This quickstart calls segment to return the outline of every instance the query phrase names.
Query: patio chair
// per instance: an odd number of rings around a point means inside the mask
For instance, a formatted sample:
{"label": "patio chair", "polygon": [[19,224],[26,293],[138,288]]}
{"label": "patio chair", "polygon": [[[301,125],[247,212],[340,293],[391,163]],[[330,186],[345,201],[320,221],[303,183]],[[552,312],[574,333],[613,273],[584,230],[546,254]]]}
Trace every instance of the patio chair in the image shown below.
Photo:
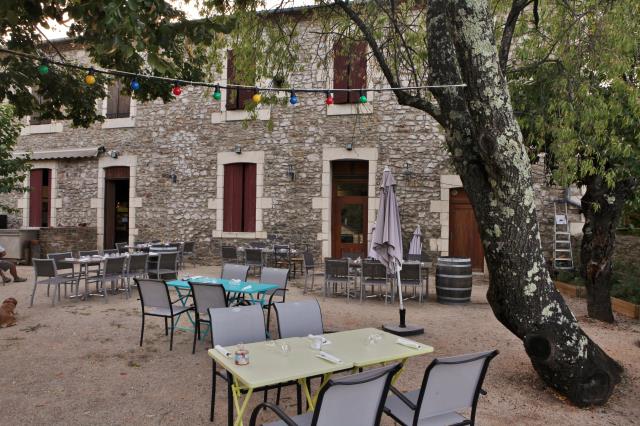
{"label": "patio chair", "polygon": [[196,265],[194,261],[195,249],[195,241],[185,241],[182,247],[182,251],[181,255],[180,262],[181,269],[183,269],[187,259],[190,259],[194,267]]}
{"label": "patio chair", "polygon": [[62,276],[57,274],[56,264],[54,259],[31,259],[34,267],[34,285],[30,302],[30,307],[34,306],[33,305],[36,289],[38,285],[47,285],[47,290],[52,284],[54,287],[54,291],[52,299],[52,306],[55,306],[56,295],[60,301],[60,285],[64,285],[67,283],[75,281],[78,286],[78,277],[72,278],[66,276]]}
{"label": "patio chair", "polygon": [[245,260],[244,265],[248,266],[258,270],[258,274],[253,274],[259,277],[263,264],[262,249],[256,248],[245,248]]}
{"label": "patio chair", "polygon": [[316,406],[314,410],[302,415],[290,417],[279,406],[269,403],[262,403],[255,408],[250,419],[250,426],[256,426],[257,418],[263,409],[270,409],[283,421],[271,423],[268,425],[287,425],[291,426],[300,425],[379,425],[383,409],[392,378],[401,369],[401,364],[394,364],[380,368],[372,369],[358,374],[332,379],[320,390]]}
{"label": "patio chair", "polygon": [[116,242],[115,245],[116,249],[119,254],[124,254],[128,252],[128,249],[125,247],[129,244],[126,242]]}
{"label": "patio chair", "polygon": [[324,295],[326,297],[330,288],[333,287],[333,293],[335,294],[338,285],[343,285],[345,288],[346,297],[348,302],[351,283],[355,283],[355,278],[351,273],[348,259],[325,259],[325,272]]}
{"label": "patio chair", "polygon": [[303,270],[305,281],[304,280],[303,294],[306,294],[307,290],[307,285],[308,277],[311,276],[311,286],[309,291],[313,291],[314,280],[315,274],[315,263],[314,258],[312,253],[306,250],[303,254]]}
{"label": "patio chair", "polygon": [[178,251],[170,251],[158,253],[155,265],[149,261],[148,271],[150,278],[161,279],[167,278],[174,279],[177,277],[178,273],[177,265],[178,265]]}
{"label": "patio chair", "polygon": [[237,263],[238,261],[237,248],[234,246],[222,246],[221,249],[221,256],[223,264],[228,263]]}
{"label": "patio chair", "polygon": [[241,281],[246,281],[248,275],[249,267],[245,265],[227,263],[223,265],[221,276],[222,279],[232,280],[233,279],[237,279]]}
{"label": "patio chair", "polygon": [[384,297],[386,304],[390,288],[390,282],[388,276],[386,267],[378,261],[364,260],[361,266],[361,276],[360,289],[361,291],[360,298],[362,302],[366,292],[366,286],[376,287],[380,288],[384,288],[385,292]]}
{"label": "patio chair", "polygon": [[343,252],[342,255],[342,259],[357,260],[355,259],[362,258],[362,253],[360,252]]}
{"label": "patio chair", "polygon": [[304,300],[284,303],[282,302],[274,303],[274,309],[277,315],[278,333],[279,338],[298,337],[305,337],[311,334],[316,335],[320,335],[324,333],[321,310],[318,302],[314,299]]}
{"label": "patio chair", "polygon": [[79,257],[96,256],[100,255],[100,252],[97,250],[86,250],[82,251],[82,250],[78,252],[79,256]]}
{"label": "patio chair", "polygon": [[221,308],[228,307],[228,301],[224,286],[220,284],[200,283],[189,281],[189,285],[191,289],[191,294],[194,302],[195,316],[195,330],[193,342],[192,354],[195,354],[196,340],[201,338],[201,323],[208,324],[207,332],[210,332],[211,325],[208,308]]}
{"label": "patio chair", "polygon": [[[250,343],[266,341],[265,325],[262,310],[259,305],[251,305],[225,308],[209,308],[209,316],[211,323],[211,342],[212,348],[216,345],[231,346],[243,343]],[[233,421],[233,415],[234,409],[231,388],[233,377],[225,371],[216,372],[216,361],[212,359],[212,385],[210,415],[210,421],[214,420],[216,384],[216,375],[227,382],[228,422],[230,426]],[[254,391],[265,391],[265,402],[267,397],[266,391],[284,385],[297,384],[298,412],[301,413],[301,389],[297,382],[291,382],[285,384],[259,388]]]}
{"label": "patio chair", "polygon": [[[421,388],[412,392],[402,393],[392,386],[391,390],[393,394],[388,396],[384,411],[397,423],[401,425],[474,425],[478,399],[480,394],[486,394],[481,387],[490,361],[497,355],[498,350],[434,359],[427,368],[424,375]],[[469,420],[457,412],[471,408]]]}
{"label": "patio chair", "polygon": [[291,251],[289,245],[280,245],[274,244],[273,249],[273,266],[276,268],[280,268],[284,267],[291,268]]}
{"label": "patio chair", "polygon": [[[278,285],[278,288],[265,292],[264,298],[267,300],[262,302],[262,308],[267,310],[267,315],[266,330],[269,331],[271,310],[274,303],[279,302],[285,302],[288,281],[289,271],[288,269],[264,267],[261,274],[260,283],[267,284],[273,284]],[[277,297],[277,301],[273,299]]]}
{"label": "patio chair", "polygon": [[170,298],[168,286],[163,280],[146,279],[134,278],[139,291],[142,313],[142,320],[140,340],[140,346],[142,346],[144,333],[145,319],[146,316],[154,316],[164,318],[165,326],[165,336],[169,334],[167,319],[171,319],[170,351],[172,350],[174,331],[175,327],[174,318],[194,308],[190,306],[182,306],[174,305]]}
{"label": "patio chair", "polygon": [[[94,278],[100,275],[101,271],[101,263],[96,263],[92,265],[85,265],[85,273],[87,278]],[[97,250],[82,250],[77,252],[79,257],[84,257],[99,256],[100,252]]]}
{"label": "patio chair", "polygon": [[400,277],[403,288],[413,287],[414,297],[416,296],[416,292],[418,292],[418,299],[421,304],[423,301],[423,278],[421,272],[421,267],[420,263],[411,263],[407,262],[402,265],[400,273]]}
{"label": "patio chair", "polygon": [[119,253],[118,249],[104,249],[102,254],[106,256],[108,255],[111,256],[119,254]]}
{"label": "patio chair", "polygon": [[407,254],[407,261],[412,262],[420,262],[422,257],[422,255],[420,254]]}
{"label": "patio chair", "polygon": [[105,259],[104,266],[99,276],[95,277],[88,277],[85,281],[87,287],[90,282],[96,282],[97,291],[103,295],[106,304],[108,296],[107,282],[110,282],[114,291],[118,288],[117,283],[124,285],[125,279],[125,263],[127,258],[123,256],[117,257],[109,257]]}
{"label": "patio chair", "polygon": [[124,276],[126,283],[127,297],[131,296],[130,295],[131,279],[136,278],[147,278],[148,274],[147,266],[148,264],[148,253],[144,253],[137,253],[129,255]]}
{"label": "patio chair", "polygon": [[[76,275],[75,266],[73,263],[64,261],[65,258],[72,258],[73,256],[72,252],[63,252],[61,253],[51,253],[47,254],[47,258],[55,260],[56,269],[58,276],[68,277],[69,278],[76,281],[76,296],[78,295],[79,279],[76,280],[77,276]],[[65,293],[65,297],[67,294],[67,283],[64,287]],[[49,287],[47,287],[47,296],[49,296]]]}

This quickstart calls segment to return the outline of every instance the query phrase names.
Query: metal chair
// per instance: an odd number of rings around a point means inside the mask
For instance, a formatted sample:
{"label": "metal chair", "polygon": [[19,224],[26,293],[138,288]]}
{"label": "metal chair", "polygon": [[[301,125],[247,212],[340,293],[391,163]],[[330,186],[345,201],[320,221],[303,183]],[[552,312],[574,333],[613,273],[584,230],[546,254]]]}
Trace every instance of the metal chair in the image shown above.
{"label": "metal chair", "polygon": [[329,289],[332,285],[334,295],[338,285],[344,285],[347,301],[349,300],[349,292],[351,283],[355,282],[355,278],[351,273],[348,259],[325,259],[325,272],[324,295],[326,297]]}
{"label": "metal chair", "polygon": [[78,251],[79,257],[93,256],[97,256],[100,255],[99,251],[97,250],[85,250],[83,251]]}
{"label": "metal chair", "polygon": [[222,246],[221,249],[221,255],[223,264],[228,263],[237,263],[238,261],[237,248],[234,246]]}
{"label": "metal chair", "polygon": [[390,285],[386,267],[378,261],[363,260],[361,267],[361,275],[360,288],[361,292],[360,297],[361,301],[362,301],[366,292],[366,286],[376,287],[384,287],[385,291],[385,302],[386,304],[389,293]]}
{"label": "metal chair", "polygon": [[119,253],[118,249],[104,249],[102,254],[106,256],[108,255],[110,256],[119,254]]}
{"label": "metal chair", "polygon": [[313,291],[314,280],[315,274],[315,263],[314,258],[312,253],[306,250],[303,254],[303,271],[305,280],[304,282],[303,293],[306,294],[307,290],[307,285],[308,277],[311,276],[311,286],[309,291]]}
{"label": "metal chair", "polygon": [[[101,263],[97,262],[91,265],[85,265],[85,272],[86,278],[95,278],[99,276],[101,272]],[[100,252],[97,250],[82,250],[78,252],[78,256],[83,257],[100,256]]]}
{"label": "metal chair", "polygon": [[224,263],[222,270],[221,278],[229,280],[236,279],[242,281],[246,281],[248,276],[249,266],[237,264]]}
{"label": "metal chair", "polygon": [[205,323],[209,325],[207,332],[210,332],[211,324],[208,308],[221,308],[228,307],[228,301],[226,292],[221,284],[201,283],[193,282],[189,281],[189,285],[191,289],[191,294],[194,302],[195,318],[195,331],[194,335],[192,353],[195,353],[196,339],[201,339],[201,324]]}
{"label": "metal chair", "polygon": [[[79,290],[79,277],[76,276],[75,266],[73,263],[64,261],[65,258],[72,258],[73,256],[72,252],[64,252],[60,253],[49,253],[47,256],[48,259],[53,259],[55,262],[57,275],[63,277],[67,277],[71,279],[76,281],[76,298]],[[65,292],[65,297],[67,294],[67,285],[65,284],[64,288]],[[49,286],[47,289],[47,296],[49,296]]]}
{"label": "metal chair", "polygon": [[420,254],[407,254],[407,261],[414,262],[420,262],[422,257],[422,255]]}
{"label": "metal chair", "polygon": [[[499,352],[495,350],[491,351],[434,359],[426,369],[421,388],[412,392],[402,393],[392,386],[391,390],[393,394],[388,397],[384,410],[395,422],[404,425],[437,425],[441,424],[474,425],[478,399],[480,394],[486,394],[481,387],[490,362]],[[457,412],[470,408],[471,414],[469,420]]]}
{"label": "metal chair", "polygon": [[[47,285],[47,290],[52,284],[54,287],[54,293],[52,299],[52,306],[55,306],[56,295],[60,301],[60,286],[74,280],[77,283],[78,278],[70,278],[66,276],[61,276],[57,274],[55,260],[51,259],[32,259],[32,263],[34,267],[34,284],[30,302],[30,307],[33,305],[36,289],[38,285]],[[41,280],[38,278],[44,278]]]}
{"label": "metal chair", "polygon": [[197,265],[195,264],[193,260],[195,251],[195,242],[191,241],[187,241],[182,245],[182,249],[180,261],[180,265],[181,269],[183,268],[187,258],[191,259],[193,266]]}
{"label": "metal chair", "polygon": [[343,252],[342,255],[342,259],[357,260],[355,259],[362,258],[362,253],[360,252]]}
{"label": "metal chair", "polygon": [[119,254],[124,254],[128,252],[128,249],[125,247],[129,244],[126,242],[116,242],[115,245],[116,249]]}
{"label": "metal chair", "polygon": [[273,247],[273,259],[274,263],[273,266],[277,268],[288,267],[286,268],[291,268],[291,251],[289,245],[279,245],[275,244]]}
{"label": "metal chair", "polygon": [[163,280],[145,279],[134,278],[139,291],[142,313],[142,320],[140,340],[140,346],[142,346],[144,333],[145,317],[150,316],[163,317],[165,324],[165,335],[169,335],[168,324],[169,317],[172,323],[171,328],[170,347],[170,351],[172,350],[174,331],[175,327],[174,322],[175,317],[194,308],[190,306],[178,306],[173,304],[170,298],[168,286]]}
{"label": "metal chair", "polygon": [[147,268],[148,262],[148,253],[140,253],[136,253],[129,256],[124,277],[126,279],[127,293],[127,297],[131,296],[130,295],[131,279],[136,278],[148,278],[148,272]]}
{"label": "metal chair", "polygon": [[117,284],[119,281],[122,285],[125,280],[125,267],[126,257],[122,256],[117,257],[109,257],[105,259],[104,267],[98,277],[88,277],[85,281],[87,287],[90,282],[96,282],[97,291],[102,293],[106,304],[108,296],[107,282],[111,282],[112,286],[112,290],[114,290],[118,287]]}
{"label": "metal chair", "polygon": [[[262,308],[267,310],[267,315],[266,330],[269,331],[271,310],[274,303],[279,302],[285,302],[288,281],[289,271],[288,269],[264,267],[261,274],[260,283],[267,284],[273,284],[278,285],[278,288],[266,292],[264,297],[269,299],[262,303]],[[273,300],[277,296],[281,296],[279,300]]]}
{"label": "metal chair", "polygon": [[421,304],[423,301],[423,280],[421,272],[421,267],[420,263],[413,263],[405,262],[402,267],[400,274],[401,283],[403,287],[413,287],[414,291],[414,298],[418,290],[418,299]]}
{"label": "metal chair", "polygon": [[324,330],[321,311],[319,303],[314,299],[306,300],[282,303],[284,302],[279,302],[274,304],[274,308],[277,316],[278,332],[279,338],[298,337],[307,337],[309,334],[318,335],[324,334]]}
{"label": "metal chair", "polygon": [[244,263],[246,266],[253,267],[255,272],[256,267],[258,271],[258,274],[253,274],[257,276],[260,275],[263,264],[262,249],[256,248],[245,248],[245,261]]}
{"label": "metal chair", "polygon": [[256,426],[258,416],[263,409],[271,409],[282,421],[269,424],[271,425],[282,424],[290,426],[301,425],[309,425],[313,426],[326,425],[379,425],[385,402],[392,378],[401,369],[401,363],[384,367],[365,371],[361,373],[329,380],[327,384],[320,391],[315,409],[305,414],[292,417],[288,416],[281,408],[276,405],[265,402],[257,406],[252,413],[249,425]]}
{"label": "metal chair", "polygon": [[152,265],[150,263],[148,272],[150,277],[157,279],[162,279],[166,277],[168,278],[175,279],[178,274],[178,255],[179,255],[177,251],[169,251],[165,252],[158,253],[157,261],[154,269],[151,269]]}

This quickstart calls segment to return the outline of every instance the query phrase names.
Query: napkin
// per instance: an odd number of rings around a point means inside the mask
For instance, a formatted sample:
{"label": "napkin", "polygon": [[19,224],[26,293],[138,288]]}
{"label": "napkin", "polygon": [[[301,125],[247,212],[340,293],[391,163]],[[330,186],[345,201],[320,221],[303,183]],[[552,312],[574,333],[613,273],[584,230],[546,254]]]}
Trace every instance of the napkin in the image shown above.
{"label": "napkin", "polygon": [[242,288],[243,292],[244,290],[248,290],[251,289],[251,285],[248,285]]}
{"label": "napkin", "polygon": [[397,343],[404,346],[416,349],[420,349],[424,346],[423,345],[415,341],[403,338],[398,338],[396,342]]}
{"label": "napkin", "polygon": [[191,279],[199,279],[203,277],[198,275],[196,276],[192,276]]}
{"label": "napkin", "polygon": [[320,351],[316,356],[327,361],[331,362],[335,364],[341,364],[343,361],[337,357],[331,354],[327,353],[323,351]]}
{"label": "napkin", "polygon": [[216,345],[215,344],[214,349],[226,357],[230,357],[231,353],[225,349],[225,348],[220,345]]}

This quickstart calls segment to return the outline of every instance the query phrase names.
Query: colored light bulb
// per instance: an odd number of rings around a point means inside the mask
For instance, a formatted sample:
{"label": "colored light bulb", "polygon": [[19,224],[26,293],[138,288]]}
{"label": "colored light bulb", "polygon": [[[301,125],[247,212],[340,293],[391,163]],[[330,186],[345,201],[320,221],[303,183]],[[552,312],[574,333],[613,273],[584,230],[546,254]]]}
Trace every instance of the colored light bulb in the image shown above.
{"label": "colored light bulb", "polygon": [[42,64],[38,66],[38,70],[39,74],[44,75],[48,74],[49,70],[49,69],[48,65],[47,65],[43,63],[44,64]]}
{"label": "colored light bulb", "polygon": [[327,92],[327,96],[325,102],[327,105],[331,105],[334,104],[334,99],[331,93],[329,92]]}
{"label": "colored light bulb", "polygon": [[221,100],[221,93],[220,88],[217,84],[214,89],[213,98],[217,101]]}
{"label": "colored light bulb", "polygon": [[135,79],[133,79],[130,84],[131,90],[136,91],[140,89],[140,83]]}
{"label": "colored light bulb", "polygon": [[296,105],[298,102],[298,98],[296,94],[292,90],[290,98],[290,102],[292,105]]}
{"label": "colored light bulb", "polygon": [[96,79],[94,74],[91,72],[85,76],[85,83],[90,86],[94,85],[96,83]]}
{"label": "colored light bulb", "polygon": [[176,83],[173,87],[172,92],[175,96],[180,96],[182,92],[182,91],[181,87],[177,84]]}
{"label": "colored light bulb", "polygon": [[262,98],[260,93],[255,93],[252,97],[253,102],[257,104],[260,103]]}

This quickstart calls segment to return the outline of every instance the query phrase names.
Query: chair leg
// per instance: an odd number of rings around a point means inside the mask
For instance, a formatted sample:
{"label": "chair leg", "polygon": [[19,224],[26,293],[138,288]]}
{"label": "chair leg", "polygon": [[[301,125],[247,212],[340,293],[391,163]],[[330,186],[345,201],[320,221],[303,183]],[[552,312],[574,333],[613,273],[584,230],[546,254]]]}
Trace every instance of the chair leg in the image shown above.
{"label": "chair leg", "polygon": [[172,351],[173,341],[174,332],[174,328],[173,317],[171,319],[171,325],[170,342],[170,351]]}
{"label": "chair leg", "polygon": [[233,426],[233,422],[234,410],[233,400],[232,385],[233,377],[229,374],[227,378],[228,381],[227,386],[228,413],[227,412],[228,422],[228,426]]}
{"label": "chair leg", "polygon": [[214,420],[215,401],[216,385],[216,366],[214,361],[212,361],[212,389],[211,393],[210,412],[210,421],[213,422]]}
{"label": "chair leg", "polygon": [[280,404],[281,388],[280,386],[277,387],[276,400],[276,405],[278,405]]}
{"label": "chair leg", "polygon": [[34,306],[33,305],[35,294],[37,286],[36,282],[34,282],[34,284],[31,297],[30,303],[30,307]]}
{"label": "chair leg", "polygon": [[57,294],[57,293],[59,290],[59,285],[54,285],[54,288],[52,300],[52,306],[55,306],[55,302]]}
{"label": "chair leg", "polygon": [[306,294],[307,290],[307,284],[308,274],[305,273],[305,277],[303,290],[303,294]]}
{"label": "chair leg", "polygon": [[271,304],[269,304],[268,307],[267,320],[266,325],[266,327],[267,333],[270,329],[270,320],[271,308]]}
{"label": "chair leg", "polygon": [[196,317],[194,334],[192,352],[192,354],[195,354],[196,343],[196,339],[199,337],[200,323],[198,318]]}
{"label": "chair leg", "polygon": [[168,321],[167,317],[164,317],[165,329],[165,336],[169,335],[168,334]]}
{"label": "chair leg", "polygon": [[142,318],[141,330],[140,341],[140,346],[142,346],[143,342],[144,329],[145,321],[145,316],[143,313]]}
{"label": "chair leg", "polygon": [[302,414],[302,395],[301,386],[299,382],[296,382],[296,386],[297,406],[297,414],[300,415]]}

